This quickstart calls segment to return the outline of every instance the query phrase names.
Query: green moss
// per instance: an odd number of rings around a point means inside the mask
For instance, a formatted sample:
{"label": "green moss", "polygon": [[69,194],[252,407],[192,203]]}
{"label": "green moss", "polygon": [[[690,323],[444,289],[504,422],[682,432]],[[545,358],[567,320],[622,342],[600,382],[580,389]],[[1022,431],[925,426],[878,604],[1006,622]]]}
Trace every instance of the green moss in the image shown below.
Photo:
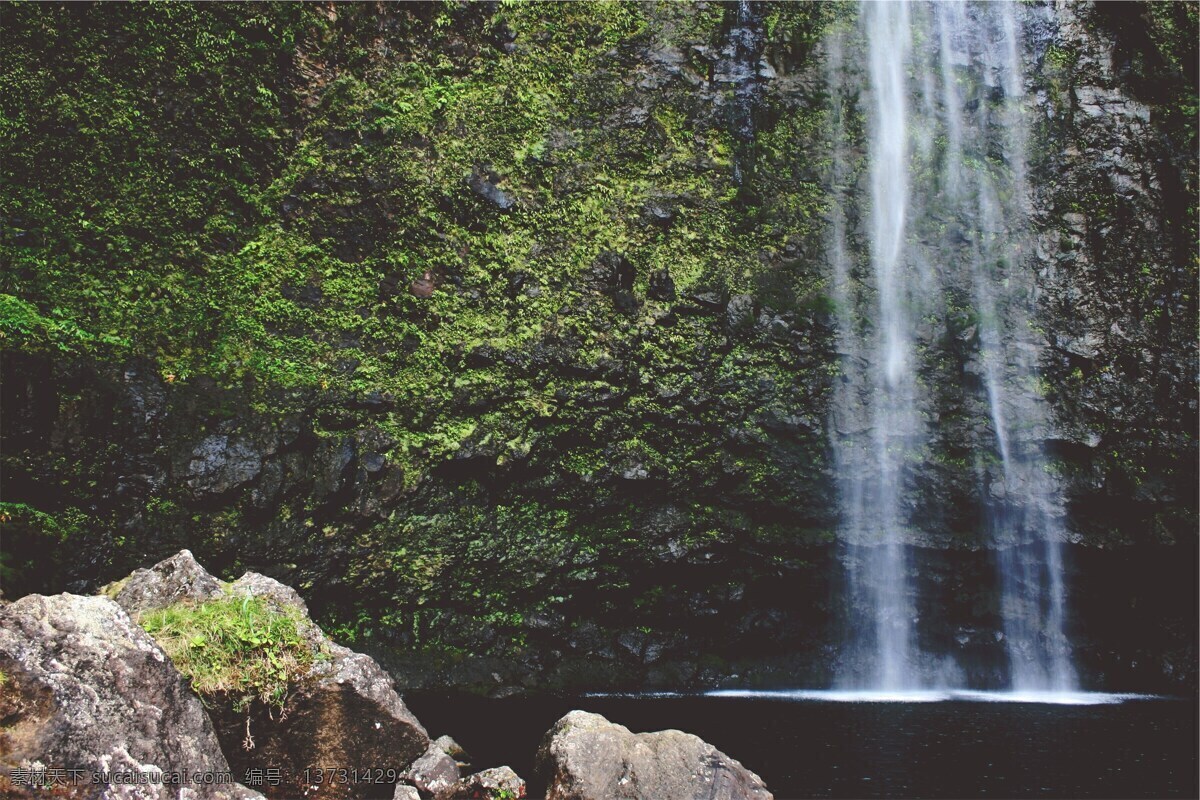
{"label": "green moss", "polygon": [[115,600],[120,593],[129,582],[129,576],[120,580],[102,586],[99,593],[110,599]]}
{"label": "green moss", "polygon": [[212,600],[197,605],[183,603],[143,614],[138,621],[159,644],[198,694],[206,698],[232,703],[234,711],[245,711],[255,700],[282,710],[288,697],[307,677],[315,663],[328,656],[315,650],[303,633],[303,626],[310,624],[294,609],[279,609],[260,597],[232,597]]}
{"label": "green moss", "polygon": [[1078,52],[1073,49],[1055,44],[1051,44],[1046,50],[1044,58],[1046,66],[1052,70],[1057,71],[1063,71],[1073,68],[1078,58]]}
{"label": "green moss", "polygon": [[[625,81],[624,66],[660,43],[681,48],[695,77],[708,68],[692,45],[719,45],[725,8],[599,2],[558,4],[339,6],[334,17],[316,6],[76,8],[13,8],[0,39],[0,160],[10,167],[13,231],[0,238],[0,256],[14,267],[1,275],[0,329],[10,346],[120,363],[129,356],[149,359],[177,399],[211,395],[201,384],[229,390],[200,415],[207,421],[310,419],[318,443],[370,428],[386,437],[385,470],[399,492],[369,521],[321,505],[303,483],[265,510],[239,497],[201,514],[187,488],[175,485],[105,513],[94,526],[129,538],[104,551],[107,575],[129,571],[119,560],[170,529],[232,559],[255,559],[245,530],[310,557],[312,546],[351,554],[337,568],[350,586],[373,586],[372,608],[331,608],[339,636],[365,638],[396,630],[450,649],[476,647],[466,622],[486,619],[503,647],[521,648],[523,619],[559,608],[591,581],[617,586],[622,554],[663,546],[660,540],[627,545],[640,526],[616,471],[639,461],[685,513],[688,542],[701,546],[730,520],[691,507],[694,497],[717,490],[728,504],[792,503],[791,475],[761,446],[726,447],[731,429],[762,437],[756,415],[820,402],[826,379],[785,345],[755,340],[733,358],[721,314],[661,320],[672,304],[647,298],[650,274],[666,270],[680,294],[755,292],[774,309],[805,314],[823,288],[818,264],[780,256],[788,242],[818,233],[825,199],[804,162],[825,114],[818,108],[765,108],[755,163],[741,187],[733,179],[735,144],[724,120],[684,78],[650,92]],[[832,15],[825,5],[795,4],[770,7],[771,40],[799,65]],[[42,464],[38,454],[12,455],[70,483],[70,503],[86,509],[101,492],[110,460],[100,454]],[[634,266],[634,309],[624,314],[588,277],[603,250],[622,252]],[[473,193],[466,179],[485,166],[517,204],[504,213]],[[361,413],[344,400],[374,392],[390,398],[386,411]],[[648,224],[643,213],[652,197],[672,206],[672,225]],[[432,296],[416,297],[408,286],[427,271],[435,278]],[[513,53],[491,41],[501,24],[513,36]],[[819,470],[822,448],[803,446],[805,464]],[[470,356],[482,348],[495,355],[483,366]]]}

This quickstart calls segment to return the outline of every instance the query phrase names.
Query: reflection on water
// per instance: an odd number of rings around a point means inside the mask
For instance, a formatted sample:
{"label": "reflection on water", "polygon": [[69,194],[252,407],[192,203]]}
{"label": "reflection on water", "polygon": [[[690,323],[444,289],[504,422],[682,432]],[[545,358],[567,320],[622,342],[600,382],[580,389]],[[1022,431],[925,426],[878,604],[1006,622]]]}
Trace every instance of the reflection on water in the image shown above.
{"label": "reflection on water", "polygon": [[730,689],[706,692],[703,696],[716,697],[801,701],[805,700],[837,702],[888,703],[918,703],[951,701],[1005,703],[1023,703],[1061,705],[1105,705],[1137,700],[1165,699],[1153,695],[1129,693],[1034,691],[919,690],[894,692],[876,691],[810,690],[744,690]]}

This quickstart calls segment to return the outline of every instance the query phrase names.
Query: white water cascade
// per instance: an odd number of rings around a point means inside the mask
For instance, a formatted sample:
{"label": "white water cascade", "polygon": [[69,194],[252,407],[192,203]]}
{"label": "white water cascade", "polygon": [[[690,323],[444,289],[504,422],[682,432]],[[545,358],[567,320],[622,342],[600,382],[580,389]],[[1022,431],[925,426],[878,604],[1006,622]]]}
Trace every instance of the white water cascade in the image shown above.
{"label": "white water cascade", "polygon": [[[1064,537],[1061,503],[1042,445],[1050,429],[1035,370],[1041,341],[1031,324],[1036,299],[1028,233],[1027,148],[1020,33],[1015,6],[1009,3],[914,3],[897,0],[863,3],[856,29],[831,36],[829,46],[833,200],[829,248],[843,373],[834,402],[833,447],[841,483],[848,612],[847,662],[840,688],[904,693],[962,686],[965,674],[948,654],[921,646],[922,614],[937,613],[936,603],[922,598],[914,547],[950,535],[925,520],[955,516],[918,477],[931,462],[950,465],[971,480],[979,495],[978,543],[996,552],[996,583],[1008,689],[1024,692],[1071,692],[1077,687],[1065,631],[1065,593],[1060,543]],[[951,408],[979,421],[953,442],[940,428]],[[948,382],[947,346],[951,338],[961,347],[961,378]],[[865,154],[854,149],[856,118],[863,129]]]}

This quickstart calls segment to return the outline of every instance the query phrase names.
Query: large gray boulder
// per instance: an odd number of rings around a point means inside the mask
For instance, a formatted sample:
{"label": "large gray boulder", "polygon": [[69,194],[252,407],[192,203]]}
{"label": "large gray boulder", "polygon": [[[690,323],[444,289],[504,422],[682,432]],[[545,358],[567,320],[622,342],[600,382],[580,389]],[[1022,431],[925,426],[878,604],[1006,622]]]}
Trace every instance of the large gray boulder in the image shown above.
{"label": "large gray boulder", "polygon": [[[232,780],[231,771],[203,705],[152,638],[136,625],[121,607],[108,598],[64,594],[53,596],[30,595],[0,607],[0,718],[7,720],[0,736],[0,795],[21,797],[29,788],[31,773],[41,772],[46,782],[59,781],[58,790],[72,797],[152,800],[216,798],[220,800],[246,800],[263,796],[238,785],[205,785],[205,780]],[[122,781],[91,783],[93,773],[104,772],[135,776]],[[164,782],[178,775],[178,785]]]}
{"label": "large gray boulder", "polygon": [[562,717],[546,734],[537,753],[538,770],[547,780],[546,800],[769,800],[773,797],[758,776],[698,737],[675,730],[637,734],[596,714],[575,710]]}
{"label": "large gray boulder", "polygon": [[[194,597],[174,592],[162,595],[163,605],[147,607],[147,593],[137,593],[139,614],[177,602],[202,602],[216,597],[259,596],[278,609],[294,611],[300,620],[299,632],[317,657],[307,675],[298,676],[282,714],[256,703],[248,712],[234,712],[232,704],[216,697],[208,709],[231,765],[239,774],[248,769],[278,769],[293,781],[262,788],[269,797],[291,797],[298,793],[312,794],[312,789],[302,784],[305,770],[334,767],[384,769],[402,772],[429,750],[430,739],[419,721],[410,713],[395,690],[392,679],[372,658],[334,643],[308,618],[307,608],[295,590],[265,575],[249,572],[230,585],[218,585],[219,593],[212,595],[208,582],[197,577],[188,584],[199,589]],[[157,573],[167,582],[166,573],[207,574],[186,550],[130,577],[149,584]],[[322,797],[356,796],[377,791],[381,787],[355,786],[345,783],[325,783],[317,793]],[[116,595],[118,604],[126,600],[127,589]]]}

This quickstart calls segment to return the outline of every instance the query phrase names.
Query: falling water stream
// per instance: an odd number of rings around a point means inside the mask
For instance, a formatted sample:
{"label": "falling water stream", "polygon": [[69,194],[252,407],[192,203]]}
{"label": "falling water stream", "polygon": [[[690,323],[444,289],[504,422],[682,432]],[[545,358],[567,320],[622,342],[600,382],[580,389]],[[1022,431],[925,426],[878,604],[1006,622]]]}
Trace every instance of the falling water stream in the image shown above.
{"label": "falling water stream", "polygon": [[[955,319],[971,352],[964,371],[975,379],[971,392],[989,430],[973,446],[975,480],[983,509],[979,535],[996,554],[996,575],[1009,689],[1020,692],[1071,692],[1077,687],[1064,628],[1065,593],[1060,542],[1064,537],[1061,503],[1043,451],[1048,418],[1035,375],[1040,340],[1030,325],[1036,296],[1028,258],[1026,142],[1020,32],[1013,3],[913,3],[896,1],[863,3],[857,31],[835,35],[829,44],[834,153],[830,254],[843,378],[835,397],[833,444],[841,481],[849,617],[846,647],[851,665],[838,687],[892,693],[963,687],[963,673],[946,654],[925,652],[919,644],[921,624],[911,549],[925,539],[914,476],[935,453],[938,415],[928,360],[940,327]],[[855,197],[856,168],[847,124],[856,109],[865,126],[865,202]],[[856,230],[848,221],[847,208],[857,202],[862,214]]]}

